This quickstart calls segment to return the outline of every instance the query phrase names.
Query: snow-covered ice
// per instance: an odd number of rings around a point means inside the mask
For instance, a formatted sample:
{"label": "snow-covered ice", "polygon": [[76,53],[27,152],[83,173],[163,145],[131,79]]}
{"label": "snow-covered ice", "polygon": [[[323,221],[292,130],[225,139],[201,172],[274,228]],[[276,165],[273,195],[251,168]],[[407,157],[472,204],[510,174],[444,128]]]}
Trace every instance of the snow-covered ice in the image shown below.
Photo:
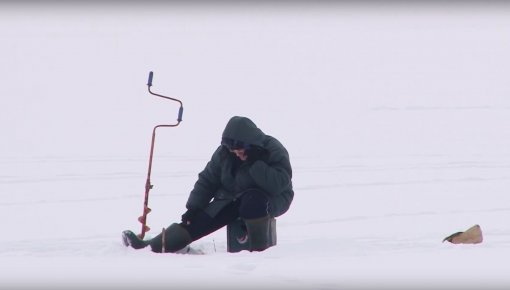
{"label": "snow-covered ice", "polygon": [[[499,2],[397,2],[356,4],[352,2],[280,3],[198,2],[194,4],[152,2],[119,4],[94,2],[66,4],[56,2],[2,3],[0,9],[1,64],[0,109],[0,219],[3,227],[0,242],[0,289],[128,288],[223,289],[447,289],[486,289],[510,287],[507,264],[510,259],[510,85],[510,5]],[[289,212],[277,220],[278,245],[260,253],[227,253],[225,228],[192,244],[207,255],[153,254],[149,249],[137,251],[123,246],[119,235],[124,229],[139,230],[152,126],[175,122],[178,106],[148,94],[146,84],[149,71],[154,71],[153,91],[182,99],[185,119],[177,128],[162,128],[157,131],[150,200],[149,237],[180,218],[190,189],[218,143],[225,124],[232,115],[247,115],[265,131],[281,140],[289,150],[294,171],[295,200]],[[477,245],[452,245],[441,240],[448,235],[476,224],[481,226],[485,242]]]}

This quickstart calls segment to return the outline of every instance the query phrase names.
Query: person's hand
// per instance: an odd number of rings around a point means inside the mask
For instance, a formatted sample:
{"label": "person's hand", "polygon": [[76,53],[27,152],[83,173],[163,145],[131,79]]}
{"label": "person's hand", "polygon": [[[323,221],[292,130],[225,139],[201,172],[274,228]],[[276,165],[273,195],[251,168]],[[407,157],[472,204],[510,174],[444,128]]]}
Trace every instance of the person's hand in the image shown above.
{"label": "person's hand", "polygon": [[261,147],[257,146],[253,146],[247,150],[246,151],[247,159],[246,161],[251,164],[258,160],[267,161],[269,157],[269,152],[265,149]]}
{"label": "person's hand", "polygon": [[193,209],[188,209],[181,217],[182,222],[187,225],[191,224],[191,222],[196,214],[197,214],[198,210],[199,209],[191,208]]}

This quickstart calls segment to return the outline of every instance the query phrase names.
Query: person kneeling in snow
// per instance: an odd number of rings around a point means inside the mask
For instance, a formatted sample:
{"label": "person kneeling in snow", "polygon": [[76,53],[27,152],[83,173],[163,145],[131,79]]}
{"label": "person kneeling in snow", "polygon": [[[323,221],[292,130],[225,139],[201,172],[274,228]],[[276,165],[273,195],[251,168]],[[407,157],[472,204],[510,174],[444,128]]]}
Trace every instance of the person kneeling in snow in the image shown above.
{"label": "person kneeling in snow", "polygon": [[132,231],[123,231],[123,238],[126,245],[138,249],[150,246],[153,252],[177,252],[187,247],[190,243],[203,237],[219,229],[240,218],[245,221],[250,251],[262,251],[270,247],[267,243],[270,223],[270,219],[284,214],[289,208],[292,202],[294,195],[292,184],[292,170],[287,149],[275,138],[265,134],[249,119],[245,117],[235,116],[230,119],[225,128],[222,135],[221,145],[216,149],[204,170],[200,173],[186,204],[187,211],[183,214],[181,223],[173,223],[160,234],[150,240],[141,240]]}

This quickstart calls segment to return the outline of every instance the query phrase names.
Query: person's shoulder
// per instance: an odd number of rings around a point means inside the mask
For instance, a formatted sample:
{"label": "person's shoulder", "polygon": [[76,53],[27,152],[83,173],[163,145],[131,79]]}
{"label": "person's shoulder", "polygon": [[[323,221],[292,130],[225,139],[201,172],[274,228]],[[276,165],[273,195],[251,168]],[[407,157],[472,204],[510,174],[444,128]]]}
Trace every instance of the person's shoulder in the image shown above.
{"label": "person's shoulder", "polygon": [[228,151],[223,145],[220,145],[214,152],[212,155],[211,159],[214,160],[223,160],[227,157],[229,152]]}
{"label": "person's shoulder", "polygon": [[272,136],[268,135],[266,135],[266,137],[264,141],[264,147],[271,152],[280,151],[287,152],[287,150],[283,144],[276,138]]}

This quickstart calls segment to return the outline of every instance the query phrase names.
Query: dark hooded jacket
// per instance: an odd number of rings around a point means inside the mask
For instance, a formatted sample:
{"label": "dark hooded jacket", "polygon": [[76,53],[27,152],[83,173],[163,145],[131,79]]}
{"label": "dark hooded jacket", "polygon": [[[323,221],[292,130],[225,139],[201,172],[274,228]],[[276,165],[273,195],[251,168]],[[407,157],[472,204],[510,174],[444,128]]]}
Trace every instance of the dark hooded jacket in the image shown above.
{"label": "dark hooded jacket", "polygon": [[242,161],[222,145],[217,148],[203,171],[199,173],[199,177],[189,197],[186,205],[187,209],[194,208],[202,209],[213,217],[225,206],[239,197],[249,189],[255,188],[265,192],[269,199],[271,205],[270,214],[275,217],[285,213],[289,208],[294,196],[292,184],[292,171],[288,153],[285,147],[275,138],[265,134],[248,118],[236,116],[230,119],[225,128],[222,137],[232,139],[263,148],[267,154],[261,159],[252,162]]}

